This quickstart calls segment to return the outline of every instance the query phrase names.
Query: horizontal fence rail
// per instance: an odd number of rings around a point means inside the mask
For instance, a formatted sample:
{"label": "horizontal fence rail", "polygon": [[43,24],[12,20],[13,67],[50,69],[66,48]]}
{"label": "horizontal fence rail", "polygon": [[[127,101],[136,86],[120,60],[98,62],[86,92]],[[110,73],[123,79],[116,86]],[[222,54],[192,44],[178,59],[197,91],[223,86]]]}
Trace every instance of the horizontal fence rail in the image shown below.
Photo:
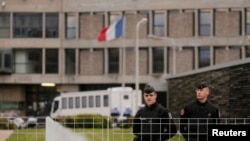
{"label": "horizontal fence rail", "polygon": [[[47,117],[0,117],[0,141],[49,141],[58,140],[62,141],[67,140],[67,136],[69,136],[70,140],[78,141],[78,139],[82,141],[133,141],[136,137],[133,132],[133,126],[139,126],[145,132],[141,133],[137,133],[137,136],[154,136],[170,135],[171,125],[174,124],[177,129],[177,133],[169,140],[174,141],[184,141],[185,139],[190,140],[201,140],[202,137],[205,140],[219,139],[226,139],[229,137],[233,137],[236,139],[245,138],[249,137],[250,131],[250,118],[229,118],[209,119],[203,118],[197,119],[191,118],[187,119],[179,118],[173,118],[174,123],[169,122],[172,119],[156,118],[138,118],[137,123],[133,122],[134,118],[132,117],[121,118],[117,117],[99,117],[91,116],[87,117],[81,116],[83,117],[63,117],[54,119]],[[169,127],[168,131],[161,129],[165,123]],[[153,131],[161,131],[159,132],[151,132]]]}

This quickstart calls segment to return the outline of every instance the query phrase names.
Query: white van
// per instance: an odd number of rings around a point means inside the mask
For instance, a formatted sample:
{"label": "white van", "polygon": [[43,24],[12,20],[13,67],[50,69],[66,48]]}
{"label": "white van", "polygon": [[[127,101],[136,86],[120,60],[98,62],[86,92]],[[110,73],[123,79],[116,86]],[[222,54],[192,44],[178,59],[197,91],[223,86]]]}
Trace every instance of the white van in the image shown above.
{"label": "white van", "polygon": [[113,115],[118,116],[123,116],[125,111],[126,111],[126,115],[128,115],[128,108],[130,108],[131,114],[131,116],[134,116],[142,104],[142,94],[140,90],[138,93],[130,87],[112,87],[114,88],[109,88],[106,90],[86,91],[61,93],[60,96],[54,98],[51,109],[50,117],[55,118],[61,116],[69,116],[83,114],[100,114],[104,116],[109,116]]}

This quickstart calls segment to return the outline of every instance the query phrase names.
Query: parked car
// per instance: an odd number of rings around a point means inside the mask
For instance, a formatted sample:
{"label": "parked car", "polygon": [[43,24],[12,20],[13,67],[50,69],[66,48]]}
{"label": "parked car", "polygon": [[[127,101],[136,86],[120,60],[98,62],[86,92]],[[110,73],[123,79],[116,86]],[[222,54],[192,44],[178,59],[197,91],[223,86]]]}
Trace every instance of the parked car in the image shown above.
{"label": "parked car", "polygon": [[9,117],[9,121],[10,123],[14,123],[14,125],[18,128],[22,128],[37,127],[38,125],[37,118],[33,117]]}

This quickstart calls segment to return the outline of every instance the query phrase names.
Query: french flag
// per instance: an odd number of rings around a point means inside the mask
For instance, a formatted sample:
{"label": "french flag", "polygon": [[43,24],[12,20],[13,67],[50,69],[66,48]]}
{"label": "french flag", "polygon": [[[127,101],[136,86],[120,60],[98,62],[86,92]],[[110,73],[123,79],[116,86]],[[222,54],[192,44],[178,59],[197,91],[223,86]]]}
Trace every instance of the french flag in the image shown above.
{"label": "french flag", "polygon": [[109,26],[108,27],[104,27],[99,34],[98,39],[99,42],[108,41],[113,40],[113,39],[121,37],[123,35],[124,19],[123,17],[119,19],[114,22]]}

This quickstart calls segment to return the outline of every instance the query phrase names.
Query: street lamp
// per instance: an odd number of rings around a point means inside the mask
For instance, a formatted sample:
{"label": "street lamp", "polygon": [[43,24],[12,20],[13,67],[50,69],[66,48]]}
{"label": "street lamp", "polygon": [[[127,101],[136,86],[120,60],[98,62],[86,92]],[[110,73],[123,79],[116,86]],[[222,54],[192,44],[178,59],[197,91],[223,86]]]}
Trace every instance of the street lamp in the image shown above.
{"label": "street lamp", "polygon": [[[138,96],[139,86],[139,28],[141,24],[147,22],[147,18],[142,18],[141,20],[137,22],[136,29],[136,41],[135,54],[135,58],[136,56],[135,61],[136,61],[135,64],[135,82],[136,96]],[[138,101],[138,98],[137,99]]]}
{"label": "street lamp", "polygon": [[149,37],[158,39],[167,40],[171,41],[171,42],[173,46],[172,45],[173,53],[173,75],[177,74],[176,73],[176,44],[174,39],[167,37],[163,37],[150,34]]}

